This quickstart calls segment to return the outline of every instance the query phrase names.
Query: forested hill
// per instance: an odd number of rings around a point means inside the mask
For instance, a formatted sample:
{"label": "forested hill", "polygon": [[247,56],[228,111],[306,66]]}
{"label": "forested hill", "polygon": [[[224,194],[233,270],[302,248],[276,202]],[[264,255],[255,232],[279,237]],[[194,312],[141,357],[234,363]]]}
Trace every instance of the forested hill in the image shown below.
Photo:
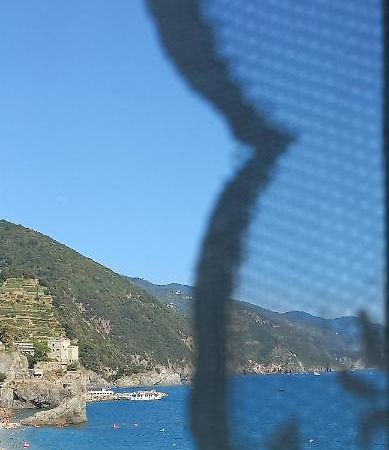
{"label": "forested hill", "polygon": [[135,371],[160,365],[171,365],[179,367],[190,362],[192,352],[186,343],[189,332],[187,322],[180,314],[164,306],[143,290],[135,286],[123,277],[73,250],[38,232],[1,220],[0,225],[0,281],[13,277],[38,278],[41,285],[47,286],[53,297],[53,312],[65,330],[68,337],[79,340],[81,361],[88,367],[108,375],[113,370]]}
{"label": "forested hill", "polygon": [[[126,278],[42,234],[2,220],[0,224],[0,281],[14,277],[37,278],[53,298],[53,312],[68,337],[79,341],[81,359],[84,365],[107,376],[143,371],[161,366],[170,367],[179,371],[184,367],[186,372],[193,359],[193,339],[191,335],[191,307],[194,301],[191,287],[174,284],[163,286],[154,285],[144,280]],[[338,321],[334,327],[331,322],[300,313],[279,314],[244,302],[232,302],[231,320],[228,326],[228,347],[230,368],[237,373],[251,372],[320,370],[320,368],[361,367],[361,347],[358,341],[358,336],[349,325],[351,319]],[[342,329],[343,324],[347,324],[347,332]]]}
{"label": "forested hill", "polygon": [[[232,352],[235,368],[247,368],[250,360],[266,365],[279,364],[284,367],[291,367],[295,370],[299,370],[299,366],[306,368],[325,366],[336,368],[343,367],[363,367],[362,350],[363,346],[361,324],[357,317],[344,317],[332,319],[326,319],[303,312],[295,311],[279,313],[242,301],[233,301],[231,319],[229,326],[229,346]],[[143,279],[135,278],[130,278],[131,282],[150,293],[163,304],[187,317],[191,316],[193,307],[194,297],[193,287],[174,283],[163,285],[157,285]],[[378,324],[369,324],[371,329],[380,341],[383,337],[384,327]]]}

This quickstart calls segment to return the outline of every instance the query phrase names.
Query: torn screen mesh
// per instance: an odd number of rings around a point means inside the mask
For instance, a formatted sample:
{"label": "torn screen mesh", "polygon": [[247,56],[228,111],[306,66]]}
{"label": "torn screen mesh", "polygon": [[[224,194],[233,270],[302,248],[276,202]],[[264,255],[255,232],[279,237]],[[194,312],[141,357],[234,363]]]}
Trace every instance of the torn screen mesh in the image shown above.
{"label": "torn screen mesh", "polygon": [[[384,429],[387,424],[383,369],[385,253],[385,226],[382,124],[383,82],[382,1],[336,0],[206,0],[170,1],[147,0],[164,48],[189,85],[224,117],[231,133],[231,150],[240,152],[240,165],[215,204],[200,253],[197,274],[195,313],[198,353],[192,401],[192,428],[200,449],[233,448],[284,448],[357,449],[361,444],[380,449],[388,443]],[[364,370],[353,376],[341,369]],[[230,301],[236,298],[250,303]],[[253,374],[271,374],[259,378]]]}
{"label": "torn screen mesh", "polygon": [[383,319],[383,201],[381,122],[381,66],[380,1],[367,2],[307,1],[231,1],[213,0],[204,2],[208,18],[214,27],[220,56],[228,61],[232,77],[241,85],[247,100],[291,132],[295,140],[275,166],[270,185],[260,198],[250,228],[242,274],[240,298],[258,301],[263,306],[286,310],[292,308],[332,316],[354,314],[361,308],[367,309],[377,319]]}

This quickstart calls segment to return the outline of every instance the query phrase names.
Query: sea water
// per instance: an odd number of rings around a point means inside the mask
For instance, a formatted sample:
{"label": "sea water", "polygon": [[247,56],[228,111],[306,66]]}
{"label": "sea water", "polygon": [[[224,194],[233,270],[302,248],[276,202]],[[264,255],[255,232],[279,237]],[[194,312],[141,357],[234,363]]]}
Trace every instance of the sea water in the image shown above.
{"label": "sea water", "polygon": [[[286,424],[292,421],[296,426],[301,449],[334,450],[342,449],[353,450],[359,449],[360,423],[374,406],[368,401],[357,395],[345,391],[341,386],[335,373],[318,376],[310,375],[274,375],[238,377],[231,382],[230,411],[230,430],[235,449],[268,449],[273,435],[280,435]],[[31,450],[118,450],[125,449],[148,450],[191,450],[195,448],[194,441],[190,431],[188,413],[190,386],[160,388],[170,396],[160,401],[142,402],[127,401],[94,403],[87,406],[88,423],[80,426],[64,428],[56,428],[46,427],[22,430],[15,433],[8,432],[6,449],[21,448],[23,440],[28,440]],[[386,449],[386,437],[383,432],[375,432],[370,449]],[[380,373],[363,374],[363,378],[376,386],[384,383],[384,377]],[[113,428],[112,424],[117,424],[120,428]]]}

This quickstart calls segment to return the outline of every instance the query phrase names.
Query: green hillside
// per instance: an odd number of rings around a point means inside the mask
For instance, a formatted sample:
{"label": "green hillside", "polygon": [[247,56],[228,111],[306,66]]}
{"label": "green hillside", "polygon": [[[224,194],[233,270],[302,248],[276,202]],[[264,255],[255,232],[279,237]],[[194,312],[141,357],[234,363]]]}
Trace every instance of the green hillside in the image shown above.
{"label": "green hillside", "polygon": [[255,367],[256,363],[276,369],[296,371],[311,369],[319,370],[329,368],[335,369],[354,366],[361,359],[361,350],[357,351],[349,345],[349,341],[346,337],[318,327],[306,326],[297,326],[290,322],[281,315],[244,302],[233,302],[230,325],[229,342],[229,347],[231,358],[234,362],[234,367],[244,371]]}
{"label": "green hillside", "polygon": [[[292,313],[280,314],[242,301],[232,301],[231,307],[230,321],[228,325],[228,344],[230,365],[234,371],[243,372],[257,369],[261,366],[270,370],[287,370],[298,371],[310,369],[350,367],[356,364],[360,364],[362,344],[360,333],[358,319],[354,317],[335,319],[323,319],[318,317],[310,316],[305,313]],[[155,285],[145,280],[137,278],[130,278],[131,282],[144,289],[155,297],[162,303],[190,318],[193,309],[194,295],[192,286],[176,284]],[[305,316],[311,317],[310,322]]]}
{"label": "green hillside", "polygon": [[[194,300],[192,287],[176,284],[158,286],[141,279],[131,279],[121,276],[42,234],[5,221],[0,221],[0,281],[7,281],[0,296],[0,320],[12,323],[12,315],[17,313],[19,322],[13,324],[21,330],[25,328],[26,332],[38,336],[49,332],[64,333],[71,339],[78,339],[81,359],[85,366],[98,371],[107,376],[129,372],[134,372],[159,365],[179,368],[191,363],[193,355],[191,329],[191,311]],[[231,319],[228,327],[228,347],[230,367],[236,372],[246,372],[296,370],[314,370],[322,368],[351,367],[360,363],[361,353],[357,335],[350,326],[350,319],[333,322],[311,317],[309,321],[302,313],[279,314],[247,303],[233,301]],[[24,285],[28,293],[19,305],[15,299],[20,281],[17,277],[31,280],[38,279],[42,287]],[[42,300],[50,298],[50,308],[44,311],[41,304],[33,311],[28,302],[28,296]]]}
{"label": "green hillside", "polygon": [[178,366],[186,364],[191,360],[191,349],[184,343],[189,333],[187,323],[182,316],[165,307],[144,291],[136,287],[123,277],[46,236],[18,225],[2,220],[0,224],[0,280],[18,277],[39,279],[40,284],[48,289],[53,298],[53,312],[69,338],[79,340],[81,361],[88,367],[99,371],[107,375],[113,371],[126,369],[133,371],[158,364]]}

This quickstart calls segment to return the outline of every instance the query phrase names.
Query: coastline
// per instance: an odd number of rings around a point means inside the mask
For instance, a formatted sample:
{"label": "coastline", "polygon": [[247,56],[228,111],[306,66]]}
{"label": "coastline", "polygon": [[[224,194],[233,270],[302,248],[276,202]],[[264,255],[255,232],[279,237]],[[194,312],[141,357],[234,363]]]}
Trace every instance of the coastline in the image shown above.
{"label": "coastline", "polygon": [[[21,426],[20,428],[11,430],[0,429],[0,450],[13,450],[22,448],[23,441],[28,441],[35,450],[47,450],[61,447],[53,447],[52,442],[57,440],[63,442],[64,437],[68,435],[67,428],[74,428],[75,431],[78,427],[63,427],[43,426],[38,428]],[[125,411],[127,407],[125,402],[107,402],[102,409],[100,407],[92,406],[90,411],[92,424],[90,425],[91,429],[96,429],[96,411],[106,408],[110,408],[112,412],[111,418],[100,422],[99,425],[104,428],[104,435],[108,434],[113,436],[120,431],[112,429],[112,423],[120,423],[120,430],[131,430],[132,435],[136,434],[136,430],[143,429],[143,423],[136,415],[128,419],[127,411],[124,415],[125,418],[121,418],[120,411]],[[289,374],[274,373],[238,375],[236,381],[240,382],[245,379],[251,384],[250,378],[260,380],[257,375],[273,375],[273,377],[266,376],[262,377],[266,385],[273,382],[277,388],[275,392],[279,392],[278,386],[285,388],[285,383],[295,383],[293,380],[295,377],[297,384],[299,376],[303,378],[309,378],[312,386],[317,386],[313,372],[301,372],[303,373]],[[170,386],[171,392],[167,386],[169,397],[174,399],[173,391],[180,392],[180,389],[174,389],[187,386],[190,390],[190,383],[182,383]],[[164,421],[163,425],[153,424],[156,440],[163,429],[170,430]],[[336,372],[323,373],[325,379],[327,374],[329,379],[331,383],[335,382]],[[132,406],[144,408],[145,403],[131,403]],[[154,408],[150,408],[146,405],[146,410],[160,411],[161,407]],[[77,447],[70,447],[68,443],[64,448],[67,450],[72,449],[76,450]],[[51,442],[46,443],[46,436],[50,436]],[[370,373],[371,369],[359,371]],[[165,408],[165,402],[157,405],[163,405],[162,410]],[[235,376],[231,376],[231,380],[235,382]],[[190,391],[186,391],[188,396]],[[45,436],[43,440],[41,436]],[[132,389],[132,386],[127,387]],[[140,429],[137,424],[140,424]]]}
{"label": "coastline", "polygon": [[[173,386],[180,386],[191,385],[193,381],[193,377],[183,377],[177,372],[171,372],[168,377],[154,376],[156,374],[142,373],[131,376],[126,376],[111,382],[107,380],[101,379],[99,383],[91,383],[87,385],[88,389],[95,388],[104,388],[108,387],[119,388],[159,388]],[[308,375],[334,373],[338,373],[344,370],[348,372],[367,372],[375,369],[361,367],[343,368],[338,367],[328,370],[321,368],[312,368],[305,370],[298,371],[284,370],[239,371],[231,373],[227,373],[228,377],[233,378],[238,377],[280,375]]]}

